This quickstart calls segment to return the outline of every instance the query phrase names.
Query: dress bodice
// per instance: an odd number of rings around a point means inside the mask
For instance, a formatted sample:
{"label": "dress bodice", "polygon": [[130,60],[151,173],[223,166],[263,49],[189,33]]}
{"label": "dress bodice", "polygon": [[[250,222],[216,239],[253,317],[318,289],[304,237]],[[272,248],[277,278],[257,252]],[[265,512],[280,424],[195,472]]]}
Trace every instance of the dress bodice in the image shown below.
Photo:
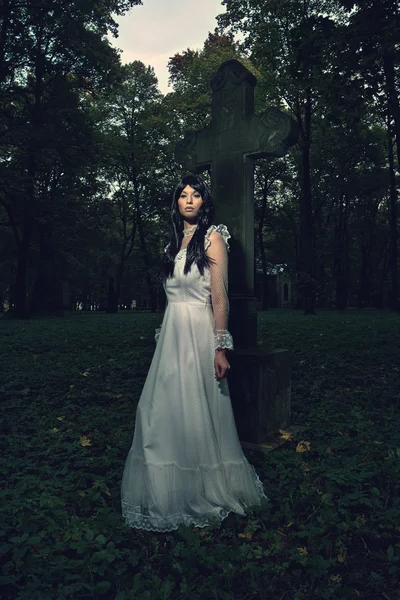
{"label": "dress bodice", "polygon": [[175,260],[174,274],[172,278],[168,278],[165,284],[165,289],[167,297],[169,303],[174,302],[181,302],[199,304],[211,303],[211,286],[210,273],[209,269],[205,268],[203,277],[194,263],[188,274],[184,275],[184,268],[186,260],[186,248],[177,253]]}
{"label": "dress bodice", "polygon": [[[184,270],[186,259],[187,247],[178,252],[175,258],[175,264],[173,277],[168,279],[164,285],[168,302],[181,302],[197,304],[210,304],[212,301],[212,290],[210,269],[205,268],[202,276],[196,264],[192,264],[190,271],[185,275]],[[219,226],[211,225],[206,232],[204,242],[206,251],[210,245],[210,234],[214,231],[220,233],[224,240],[227,250],[229,250],[229,246],[228,239],[231,237],[225,225],[220,224]]]}

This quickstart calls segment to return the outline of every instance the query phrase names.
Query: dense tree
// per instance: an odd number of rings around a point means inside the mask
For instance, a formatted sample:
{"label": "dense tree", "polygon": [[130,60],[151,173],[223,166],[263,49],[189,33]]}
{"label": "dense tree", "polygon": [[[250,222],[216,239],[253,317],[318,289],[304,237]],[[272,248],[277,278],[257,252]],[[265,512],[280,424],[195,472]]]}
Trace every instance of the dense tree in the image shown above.
{"label": "dense tree", "polygon": [[252,69],[248,59],[239,50],[232,35],[221,35],[216,32],[209,34],[201,50],[188,49],[175,55],[169,59],[168,67],[170,75],[169,81],[174,91],[166,96],[165,103],[170,113],[174,115],[176,125],[180,125],[179,138],[185,129],[202,129],[209,124],[211,116],[211,96],[210,81],[220,65],[225,61],[234,58],[241,60],[248,68]]}
{"label": "dense tree", "polygon": [[[345,0],[226,0],[227,13],[220,19],[221,30],[210,34],[200,50],[186,49],[169,59],[171,93],[161,96],[152,67],[136,61],[121,68],[117,52],[111,49],[104,35],[117,29],[111,13],[121,13],[136,2],[47,3],[5,0],[0,32],[0,231],[0,306],[12,291],[11,305],[20,316],[33,312],[51,312],[61,305],[62,281],[70,281],[75,299],[86,308],[101,306],[112,312],[145,294],[154,311],[159,304],[157,277],[167,233],[172,190],[181,172],[174,159],[174,147],[186,129],[204,129],[210,122],[211,95],[210,80],[222,61],[237,58],[257,76],[256,112],[273,105],[291,113],[298,122],[301,134],[299,144],[282,159],[257,161],[255,173],[256,263],[265,276],[273,265],[286,264],[297,285],[297,306],[312,315],[315,306],[390,306],[399,307],[398,272],[398,8],[393,0],[349,3]],[[273,305],[265,284],[264,307]],[[244,43],[235,43],[233,33],[242,32]]]}
{"label": "dense tree", "polygon": [[138,61],[123,66],[121,83],[108,94],[104,95],[99,104],[101,115],[101,126],[109,146],[104,167],[104,176],[111,184],[111,192],[110,201],[114,203],[120,224],[120,245],[118,264],[115,270],[115,311],[120,297],[122,279],[126,262],[134,249],[135,235],[138,234],[138,247],[141,259],[152,310],[157,310],[157,283],[155,277],[159,247],[156,243],[156,229],[160,229],[160,218],[165,217],[170,204],[165,201],[166,190],[170,189],[171,183],[176,177],[176,167],[171,169],[170,147],[168,130],[162,118],[162,96],[158,89],[154,70]]}
{"label": "dense tree", "polygon": [[[54,202],[65,174],[70,180],[71,164],[82,165],[81,149],[90,147],[91,132],[83,113],[80,98],[83,93],[95,93],[111,84],[118,75],[119,55],[110,45],[106,37],[109,31],[116,33],[117,27],[112,14],[120,15],[139,1],[135,0],[112,0],[81,2],[61,2],[6,0],[3,4],[3,17],[0,34],[0,78],[1,126],[3,133],[0,143],[0,176],[3,184],[0,200],[4,215],[13,231],[17,257],[17,265],[14,298],[15,313],[21,317],[27,314],[27,279],[31,247],[41,219],[46,220],[46,203],[50,196]],[[48,233],[51,227],[46,227],[46,234],[42,235],[43,244],[48,244]],[[42,195],[45,188],[47,199]]]}
{"label": "dense tree", "polygon": [[[394,3],[387,0],[378,8],[378,2],[353,3],[310,0],[303,2],[296,0],[258,2],[254,0],[225,0],[227,12],[219,17],[222,32],[240,32],[246,38],[242,46],[260,72],[259,83],[268,102],[286,107],[297,120],[301,133],[298,157],[296,151],[289,153],[288,164],[292,161],[299,180],[299,209],[300,227],[296,261],[297,282],[304,292],[302,304],[308,313],[313,313],[314,292],[319,303],[326,295],[326,275],[336,280],[334,299],[338,308],[347,306],[349,290],[348,281],[352,248],[350,227],[356,225],[351,215],[358,214],[356,208],[360,203],[366,214],[373,196],[378,204],[377,220],[389,214],[381,208],[388,192],[388,178],[385,174],[385,148],[382,144],[382,129],[385,125],[386,108],[381,109],[382,93],[379,100],[379,89],[391,97],[392,109],[396,104],[393,93],[384,82],[379,88],[379,81],[385,82],[383,46],[396,58],[398,49]],[[360,288],[357,293],[359,306],[368,302],[364,273],[371,271],[372,254],[361,247]],[[397,225],[396,204],[393,183],[391,221],[392,239],[391,268],[394,274],[398,270],[395,235]],[[380,41],[381,54],[376,52],[377,44],[373,35],[374,27]],[[390,43],[382,25],[388,26],[391,14]],[[334,247],[333,267],[326,265]],[[381,268],[387,270],[387,248]],[[329,161],[319,160],[328,151]],[[335,223],[333,240],[329,237],[333,224]],[[368,152],[376,154],[364,161]],[[330,297],[334,291],[330,283]],[[361,265],[368,262],[368,269]],[[368,47],[371,53],[367,61]]]}
{"label": "dense tree", "polygon": [[397,150],[397,169],[400,164],[400,108],[398,91],[399,85],[400,29],[400,14],[397,0],[367,0],[355,3],[341,0],[340,4],[352,11],[345,37],[352,59],[346,66],[347,73],[352,76],[356,73],[362,82],[366,94],[372,97],[375,104],[375,113],[381,122],[387,125],[387,153],[390,193],[389,229],[390,233],[390,255],[389,259],[391,276],[390,304],[393,309],[400,310],[398,271],[398,197],[395,178],[396,165],[394,155],[394,146]]}
{"label": "dense tree", "polygon": [[322,110],[328,85],[330,57],[330,48],[337,26],[333,19],[331,1],[309,0],[305,2],[290,0],[272,0],[262,3],[251,0],[226,0],[227,13],[219,18],[221,26],[228,30],[239,31],[247,36],[243,46],[250,52],[251,60],[259,67],[263,74],[263,87],[269,102],[288,106],[298,124],[300,132],[299,146],[301,150],[300,177],[300,228],[298,269],[297,274],[303,294],[303,305],[306,313],[314,314],[316,268],[313,242],[315,235],[314,228],[310,156],[312,140],[312,120],[316,113]]}

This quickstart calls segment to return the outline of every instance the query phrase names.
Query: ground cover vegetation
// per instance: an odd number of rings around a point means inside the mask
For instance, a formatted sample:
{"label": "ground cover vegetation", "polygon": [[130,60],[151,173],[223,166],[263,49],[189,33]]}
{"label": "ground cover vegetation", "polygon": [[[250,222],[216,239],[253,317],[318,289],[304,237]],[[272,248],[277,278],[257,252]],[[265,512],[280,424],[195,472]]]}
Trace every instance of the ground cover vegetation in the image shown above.
{"label": "ground cover vegetation", "polygon": [[290,348],[293,354],[292,422],[305,427],[295,438],[284,432],[285,445],[267,455],[245,451],[264,482],[269,499],[263,507],[254,509],[246,518],[231,514],[221,525],[204,529],[180,528],[177,532],[158,534],[128,529],[122,521],[119,494],[123,466],[133,435],[135,410],[154,350],[154,331],[163,314],[75,315],[69,320],[40,318],[27,321],[1,321],[0,359],[5,367],[1,385],[1,511],[0,548],[2,563],[0,581],[2,598],[36,600],[100,598],[141,600],[182,599],[260,600],[273,599],[398,599],[400,564],[400,436],[399,432],[400,370],[395,350],[400,344],[400,326],[397,314],[389,311],[321,311],[318,319],[305,319],[300,311],[281,310],[259,313],[259,344]]}

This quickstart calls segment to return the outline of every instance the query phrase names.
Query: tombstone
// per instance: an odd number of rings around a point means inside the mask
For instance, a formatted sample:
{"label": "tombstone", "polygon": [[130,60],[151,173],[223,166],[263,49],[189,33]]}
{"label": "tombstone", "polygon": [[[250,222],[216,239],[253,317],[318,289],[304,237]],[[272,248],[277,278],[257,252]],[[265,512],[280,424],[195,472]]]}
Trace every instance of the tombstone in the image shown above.
{"label": "tombstone", "polygon": [[277,349],[263,349],[257,345],[257,300],[254,295],[254,159],[269,156],[281,157],[297,141],[298,135],[297,125],[289,116],[275,108],[270,108],[260,115],[254,114],[254,88],[257,82],[256,77],[237,60],[229,60],[222,64],[211,81],[212,95],[212,117],[210,127],[201,131],[188,131],[176,148],[176,158],[187,171],[201,172],[211,166],[212,193],[215,205],[215,223],[226,224],[231,235],[229,261],[229,292],[230,310],[229,329],[234,339],[235,351],[229,354],[231,368],[228,380],[239,437],[243,441],[257,443],[262,441],[271,433],[288,426],[290,414],[291,372],[291,358],[289,350]]}
{"label": "tombstone", "polygon": [[282,272],[277,274],[277,290],[278,300],[277,304],[278,308],[292,308],[294,305],[294,293],[293,278],[291,274],[286,272]]}

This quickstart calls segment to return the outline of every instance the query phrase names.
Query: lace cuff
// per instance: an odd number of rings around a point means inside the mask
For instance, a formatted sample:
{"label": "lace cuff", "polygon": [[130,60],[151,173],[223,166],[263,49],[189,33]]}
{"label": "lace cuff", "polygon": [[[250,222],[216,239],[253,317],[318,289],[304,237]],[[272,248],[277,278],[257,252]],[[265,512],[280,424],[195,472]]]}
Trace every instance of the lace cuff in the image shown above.
{"label": "lace cuff", "polygon": [[215,344],[215,350],[224,348],[232,350],[234,349],[233,344],[233,340],[231,334],[226,330],[215,330],[215,338],[214,336]]}
{"label": "lace cuff", "polygon": [[154,338],[156,343],[156,345],[158,341],[160,336],[161,330],[161,328],[156,328],[155,330],[155,334]]}
{"label": "lace cuff", "polygon": [[228,239],[232,237],[231,236],[226,226],[226,225],[221,224],[217,226],[213,225],[209,227],[205,235],[205,250],[207,250],[211,242],[210,241],[209,237],[210,235],[214,230],[221,234],[223,238],[227,248],[227,251],[229,251],[229,246]]}

